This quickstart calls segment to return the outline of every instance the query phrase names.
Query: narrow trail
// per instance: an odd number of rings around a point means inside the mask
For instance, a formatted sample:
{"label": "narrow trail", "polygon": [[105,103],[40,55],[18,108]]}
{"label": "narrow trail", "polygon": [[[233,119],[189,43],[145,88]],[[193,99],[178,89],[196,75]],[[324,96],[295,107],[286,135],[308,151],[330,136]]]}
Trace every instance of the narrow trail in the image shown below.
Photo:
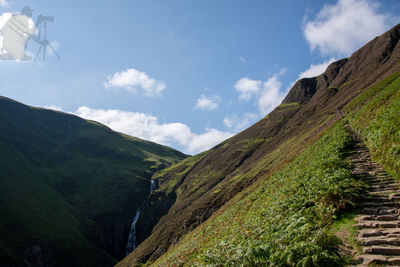
{"label": "narrow trail", "polygon": [[363,144],[357,136],[355,136],[356,143],[354,149],[349,156],[352,163],[353,173],[365,181],[370,185],[369,192],[366,193],[362,202],[360,212],[356,217],[358,232],[357,240],[362,245],[363,254],[358,257],[358,266],[367,266],[370,264],[374,266],[400,266],[400,222],[399,218],[400,196],[399,184],[378,164],[371,161],[368,149]]}

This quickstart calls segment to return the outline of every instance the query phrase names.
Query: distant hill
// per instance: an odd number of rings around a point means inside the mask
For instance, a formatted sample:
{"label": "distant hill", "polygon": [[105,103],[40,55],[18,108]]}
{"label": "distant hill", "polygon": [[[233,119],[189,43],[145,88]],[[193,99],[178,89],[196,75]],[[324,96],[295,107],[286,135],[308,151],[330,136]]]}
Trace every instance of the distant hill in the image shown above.
{"label": "distant hill", "polygon": [[4,97],[0,98],[0,266],[110,266],[123,257],[134,213],[149,193],[150,178],[153,173],[183,159],[188,156],[173,149],[116,132],[97,122],[85,120],[70,114],[28,106]]}
{"label": "distant hill", "polygon": [[156,173],[152,178],[159,181],[161,187],[151,194],[137,225],[138,239],[142,243],[117,266],[134,266],[139,263],[150,264],[157,260],[156,266],[278,266],[338,266],[343,264],[338,254],[336,239],[327,230],[344,208],[354,205],[362,187],[351,174],[343,153],[352,145],[348,127],[358,130],[366,140],[372,154],[390,171],[399,177],[400,171],[399,137],[400,69],[400,24],[387,32],[377,37],[349,57],[332,63],[323,74],[313,78],[301,79],[295,84],[281,104],[263,119],[251,127],[208,151],[189,158],[169,168]]}

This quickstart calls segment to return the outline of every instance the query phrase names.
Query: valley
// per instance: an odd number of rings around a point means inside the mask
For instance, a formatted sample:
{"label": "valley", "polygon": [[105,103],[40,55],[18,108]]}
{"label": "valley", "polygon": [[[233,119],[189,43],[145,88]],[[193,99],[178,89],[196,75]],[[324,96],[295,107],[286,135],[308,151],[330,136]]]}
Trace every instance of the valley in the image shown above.
{"label": "valley", "polygon": [[[239,3],[229,5],[237,14],[224,21],[227,6],[215,3],[217,12],[206,14],[210,21],[196,19],[202,4],[128,3],[111,6],[98,2],[99,17],[90,17],[105,29],[113,29],[112,42],[95,32],[87,33],[94,27],[86,22],[75,28],[86,38],[99,44],[118,45],[118,49],[108,51],[101,59],[93,46],[81,48],[85,53],[62,52],[71,56],[64,62],[21,62],[21,58],[1,63],[0,75],[6,93],[39,105],[33,106],[0,95],[0,266],[30,267],[243,266],[398,266],[400,262],[400,24],[394,26],[396,5],[382,13],[380,4],[374,0],[338,0],[336,4],[314,2],[310,5],[320,10],[312,21],[309,8],[300,15],[277,4],[282,10],[270,11],[264,2],[263,10]],[[33,9],[24,6],[21,13],[4,12],[0,18],[0,24],[17,15],[31,20]],[[285,31],[286,18],[292,17],[302,22],[294,34]],[[308,56],[299,53],[304,46],[298,42],[299,29],[310,50]],[[264,35],[251,31],[251,25],[274,30]],[[14,4],[0,0],[0,8],[11,8]],[[368,43],[360,37],[359,29],[368,33]],[[58,42],[48,43],[45,34],[44,59],[47,45],[59,46]],[[30,33],[29,37],[41,44],[41,37]],[[157,13],[160,19],[143,22]],[[82,10],[93,10],[91,5],[82,4]],[[369,16],[358,15],[352,25],[355,11]],[[283,18],[285,23],[269,26]],[[281,66],[293,64],[294,71]],[[65,106],[47,105],[58,101]],[[306,4],[299,1],[295,3],[305,9]],[[310,64],[317,57],[321,64]],[[283,77],[288,70],[291,81]],[[247,19],[241,18],[242,12],[247,12]],[[103,17],[112,17],[103,25]],[[54,23],[54,17],[44,16],[48,20]],[[84,16],[75,15],[77,22]],[[136,68],[152,70],[147,73]],[[58,87],[49,81],[57,80]]]}

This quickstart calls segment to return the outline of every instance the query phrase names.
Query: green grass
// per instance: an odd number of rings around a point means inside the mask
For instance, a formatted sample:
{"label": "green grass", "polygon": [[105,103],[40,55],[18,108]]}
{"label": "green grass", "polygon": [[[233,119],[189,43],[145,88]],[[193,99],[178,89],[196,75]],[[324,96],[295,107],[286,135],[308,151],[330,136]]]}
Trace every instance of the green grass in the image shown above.
{"label": "green grass", "polygon": [[[166,192],[166,194],[170,194],[175,189],[175,186],[180,178],[188,173],[191,169],[191,168],[208,154],[212,151],[206,151],[185,159],[174,165],[173,165],[154,174],[153,179],[161,179],[163,180],[167,178],[168,182],[161,181],[160,188],[157,190]],[[179,193],[178,196],[179,198]]]}
{"label": "green grass", "polygon": [[18,266],[23,264],[25,250],[39,241],[57,266],[109,266],[116,262],[119,249],[122,256],[133,215],[148,193],[149,187],[149,179],[155,171],[162,169],[185,158],[184,154],[167,147],[148,142],[112,131],[103,125],[68,114],[30,107],[0,98],[0,238],[0,262]]}
{"label": "green grass", "polygon": [[330,234],[338,237],[341,241],[342,249],[346,252],[341,255],[345,261],[349,264],[354,264],[353,255],[358,255],[362,254],[362,249],[361,245],[357,241],[358,232],[354,225],[356,224],[355,217],[354,213],[349,212],[341,215],[338,219],[334,221],[332,225],[329,229]]}
{"label": "green grass", "polygon": [[[351,263],[351,254],[340,254],[339,247],[344,245],[353,252],[360,253],[360,247],[356,240],[357,231],[354,227],[354,215],[346,208],[355,206],[366,185],[352,177],[349,164],[346,160],[346,152],[352,144],[352,137],[346,130],[345,121],[341,120],[327,130],[321,138],[285,167],[271,176],[267,174],[258,182],[235,197],[205,222],[181,239],[181,241],[155,262],[153,266],[341,266]],[[377,83],[363,92],[343,109],[351,114],[345,118],[352,127],[360,132],[374,159],[384,165],[387,170],[399,178],[400,150],[400,71]],[[250,172],[235,176],[232,183],[258,174],[269,162],[283,161],[282,153],[286,150],[290,154],[303,138],[296,140],[289,140],[254,166]],[[216,186],[215,191],[219,191],[222,187]]]}
{"label": "green grass", "polygon": [[[400,101],[400,72],[397,72],[373,86],[359,97],[349,104],[348,110],[354,109],[356,110],[349,120],[352,126],[360,132],[367,146],[370,150],[373,159],[380,163],[396,178],[400,180]],[[355,108],[364,102],[365,104],[357,109]]]}
{"label": "green grass", "polygon": [[336,266],[344,264],[344,260],[339,256],[337,248],[339,240],[329,232],[330,226],[337,215],[342,210],[353,203],[360,193],[361,185],[351,176],[349,167],[344,158],[343,152],[351,145],[352,139],[342,123],[327,132],[322,139],[308,149],[293,162],[258,186],[252,188],[252,192],[233,204],[219,215],[208,221],[187,236],[167,254],[154,264],[161,266],[172,265],[205,266],[310,266]]}

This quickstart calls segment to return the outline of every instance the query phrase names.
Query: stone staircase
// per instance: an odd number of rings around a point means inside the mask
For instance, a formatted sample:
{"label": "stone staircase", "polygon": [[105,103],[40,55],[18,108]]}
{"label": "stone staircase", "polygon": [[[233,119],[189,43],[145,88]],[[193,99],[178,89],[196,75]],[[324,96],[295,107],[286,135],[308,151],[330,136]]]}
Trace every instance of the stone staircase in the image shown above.
{"label": "stone staircase", "polygon": [[357,258],[358,266],[400,266],[400,222],[399,218],[400,196],[399,184],[390,177],[381,166],[371,161],[368,150],[357,137],[357,142],[354,150],[350,154],[350,161],[351,159],[354,174],[360,177],[370,185],[370,190],[364,197],[361,207],[360,212],[356,217],[357,224],[355,226],[359,228],[358,235],[358,241],[361,245],[364,253]]}

